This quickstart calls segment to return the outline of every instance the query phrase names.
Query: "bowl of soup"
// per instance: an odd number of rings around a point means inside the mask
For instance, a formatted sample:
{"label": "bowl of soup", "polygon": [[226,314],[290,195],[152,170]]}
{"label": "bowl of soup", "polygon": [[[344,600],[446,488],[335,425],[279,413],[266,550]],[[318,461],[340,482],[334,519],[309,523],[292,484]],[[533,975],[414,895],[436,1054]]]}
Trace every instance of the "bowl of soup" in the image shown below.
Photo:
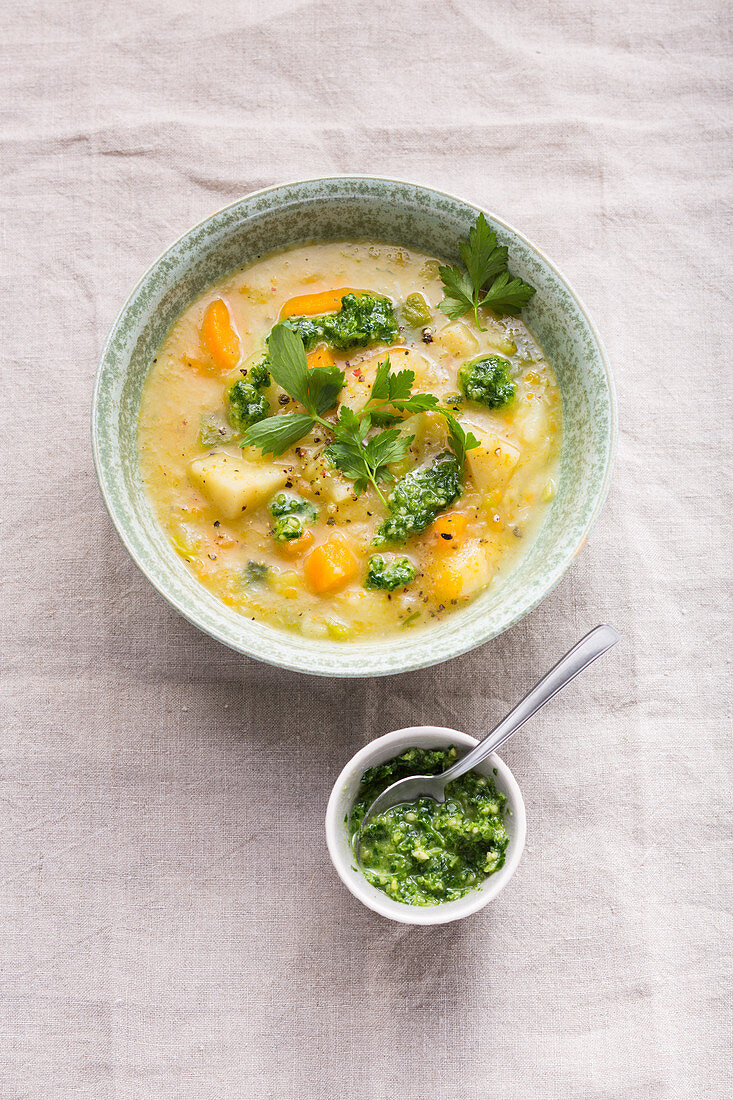
{"label": "bowl of soup", "polygon": [[461,199],[416,184],[368,177],[337,177],[281,185],[246,196],[189,231],[153,264],[125,303],[102,352],[93,402],[93,445],[98,479],[110,516],[133,559],[158,592],[187,619],[218,640],[245,654],[288,668],[319,675],[370,676],[402,672],[440,662],[488,641],[528,612],[554,587],[581,548],[606,496],[617,434],[614,389],[603,346],[585,309],[558,270],[517,231]]}

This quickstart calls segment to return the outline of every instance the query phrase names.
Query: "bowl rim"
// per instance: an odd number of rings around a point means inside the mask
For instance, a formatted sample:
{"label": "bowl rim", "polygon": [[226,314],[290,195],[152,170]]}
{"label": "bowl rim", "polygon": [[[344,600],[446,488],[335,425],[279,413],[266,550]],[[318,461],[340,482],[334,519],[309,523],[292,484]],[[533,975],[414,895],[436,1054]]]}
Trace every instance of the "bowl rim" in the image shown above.
{"label": "bowl rim", "polygon": [[515,873],[523,854],[526,838],[526,810],[520,788],[510,769],[495,752],[483,763],[496,770],[500,786],[506,793],[513,820],[511,851],[504,865],[485,880],[481,887],[454,901],[423,907],[395,901],[367,883],[362,874],[354,869],[352,861],[343,857],[339,844],[344,832],[342,795],[346,786],[358,776],[357,783],[364,771],[377,757],[379,761],[390,759],[390,751],[385,755],[383,750],[396,748],[395,755],[410,745],[418,745],[427,738],[463,745],[468,749],[479,743],[475,737],[445,726],[411,726],[389,732],[370,742],[355,754],[342,769],[334,783],[328,803],[324,822],[327,846],[332,863],[341,881],[360,902],[377,914],[391,920],[416,927],[451,923],[476,913],[501,893]]}
{"label": "bowl rim", "polygon": [[[334,173],[329,175],[289,179],[251,191],[215,210],[183,232],[149,264],[125,299],[110,327],[99,357],[92,394],[91,420],[92,452],[95,472],[105,508],[114,528],[133,562],[153,588],[181,616],[204,633],[236,652],[285,670],[331,678],[358,678],[396,675],[447,662],[491,641],[532,611],[556,588],[586,544],[608,496],[616,457],[618,434],[618,407],[616,390],[608,356],[597,328],[584,302],[568,279],[543,251],[512,225],[486,208],[453,193],[412,180],[375,174]],[[148,568],[138,554],[118,512],[107,483],[99,440],[99,407],[105,364],[119,325],[139,292],[156,267],[187,238],[216,218],[248,200],[287,188],[333,181],[366,181],[393,183],[432,193],[482,213],[520,240],[542,260],[566,288],[582,314],[597,346],[604,374],[608,396],[609,423],[603,480],[596,494],[593,509],[564,562],[557,567],[539,593],[512,613],[500,627],[478,637],[456,638],[449,656],[425,654],[419,643],[403,649],[414,656],[400,659],[397,666],[363,670],[343,664],[326,670],[307,668],[301,660],[286,661],[270,655],[253,641],[249,646],[230,640],[223,629],[201,622],[194,604],[189,605],[161,587],[160,573]],[[360,643],[352,643],[344,652],[359,658]],[[429,629],[415,636],[420,642]]]}

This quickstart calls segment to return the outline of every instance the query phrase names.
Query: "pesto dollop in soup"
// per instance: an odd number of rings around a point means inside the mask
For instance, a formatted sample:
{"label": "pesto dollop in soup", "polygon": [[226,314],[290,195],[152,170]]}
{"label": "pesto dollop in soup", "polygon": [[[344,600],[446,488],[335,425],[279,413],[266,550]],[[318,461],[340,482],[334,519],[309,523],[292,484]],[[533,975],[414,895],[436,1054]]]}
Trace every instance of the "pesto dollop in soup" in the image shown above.
{"label": "pesto dollop in soup", "polygon": [[[367,880],[396,901],[414,905],[431,905],[458,899],[480,886],[484,879],[503,866],[509,838],[504,822],[507,800],[489,777],[471,771],[447,785],[445,803],[440,804],[427,797],[410,804],[398,805],[371,820],[361,834],[360,864]],[[445,749],[412,748],[393,759],[369,769],[364,773],[349,822],[349,827],[353,844],[367,810],[376,797],[391,784],[406,776],[439,773],[451,766],[458,758],[457,748],[451,746]]]}

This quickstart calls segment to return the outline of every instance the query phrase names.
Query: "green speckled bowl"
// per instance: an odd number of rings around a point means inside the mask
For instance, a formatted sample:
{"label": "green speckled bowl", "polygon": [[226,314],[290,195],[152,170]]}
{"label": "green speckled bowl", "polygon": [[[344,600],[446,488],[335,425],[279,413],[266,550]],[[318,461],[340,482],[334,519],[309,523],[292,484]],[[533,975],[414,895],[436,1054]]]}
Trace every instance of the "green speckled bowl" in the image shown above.
{"label": "green speckled bowl", "polygon": [[178,612],[214,638],[243,653],[280,666],[317,675],[359,677],[394,674],[439,663],[486,642],[517,621],[552,590],[581,549],[607,495],[617,434],[615,396],[607,359],[593,323],[575,293],[551,262],[518,232],[487,212],[501,243],[509,245],[512,269],[538,289],[524,315],[553,365],[563,393],[564,435],[558,490],[538,537],[514,571],[497,586],[439,624],[382,641],[347,643],[311,640],[249,620],[222,603],[196,580],[164,536],[147,499],[138,468],[136,435],[141,393],[152,357],[173,322],[192,300],[211,283],[260,254],[297,242],[319,239],[373,238],[402,244],[458,260],[457,245],[475,219],[478,208],[453,196],[412,183],[369,177],[335,177],[291,183],[258,191],[218,212],[185,234],[149,268],[122,308],[102,352],[93,400],[93,447],[98,478],[110,516],[130,554],[150,582]]}

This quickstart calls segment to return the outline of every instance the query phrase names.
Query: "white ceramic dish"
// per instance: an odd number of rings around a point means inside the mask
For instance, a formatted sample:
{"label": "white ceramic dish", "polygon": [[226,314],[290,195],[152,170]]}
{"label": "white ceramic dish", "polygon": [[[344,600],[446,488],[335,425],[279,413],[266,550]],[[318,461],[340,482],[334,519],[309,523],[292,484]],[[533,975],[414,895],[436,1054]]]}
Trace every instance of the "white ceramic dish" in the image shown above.
{"label": "white ceramic dish", "polygon": [[393,758],[412,746],[431,748],[447,747],[452,744],[470,749],[478,743],[476,739],[462,732],[443,727],[419,726],[394,731],[376,739],[359,751],[346,765],[335,782],[328,804],[325,823],[327,845],[334,866],[343,883],[362,903],[375,912],[394,921],[415,925],[434,925],[452,922],[475,913],[498,895],[507,884],[518,866],[525,843],[526,829],[526,813],[520,789],[510,770],[495,753],[477,767],[477,771],[493,778],[497,788],[508,797],[506,825],[510,838],[503,867],[485,880],[482,887],[455,901],[429,906],[414,906],[395,901],[369,883],[356,867],[346,826],[364,771],[372,766]]}

